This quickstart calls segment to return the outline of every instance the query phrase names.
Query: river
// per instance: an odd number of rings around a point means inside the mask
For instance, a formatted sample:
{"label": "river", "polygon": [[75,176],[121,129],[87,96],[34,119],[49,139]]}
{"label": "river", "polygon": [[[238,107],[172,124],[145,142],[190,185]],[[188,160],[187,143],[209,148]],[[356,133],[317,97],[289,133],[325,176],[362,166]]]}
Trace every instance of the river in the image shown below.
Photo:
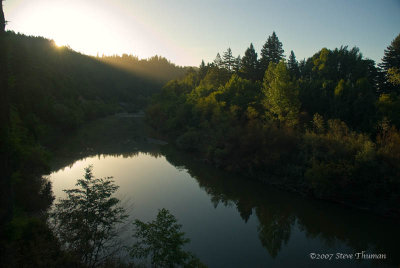
{"label": "river", "polygon": [[[116,195],[121,200],[132,220],[136,218],[145,221],[154,220],[159,208],[166,208],[176,217],[186,235],[191,241],[185,248],[192,252],[210,267],[283,267],[338,266],[345,267],[396,266],[400,264],[399,244],[399,221],[330,203],[308,199],[300,196],[275,189],[264,184],[220,171],[177,151],[170,145],[163,145],[155,139],[150,139],[141,118],[113,116],[88,125],[72,137],[68,137],[57,152],[53,166],[53,172],[50,176],[56,198],[64,197],[63,189],[73,188],[77,179],[82,177],[86,166],[92,165],[96,177],[113,176],[116,184],[120,187]],[[378,260],[369,260],[370,254],[378,254]],[[127,234],[122,240],[129,243],[130,238]],[[325,257],[332,260],[318,259]]]}

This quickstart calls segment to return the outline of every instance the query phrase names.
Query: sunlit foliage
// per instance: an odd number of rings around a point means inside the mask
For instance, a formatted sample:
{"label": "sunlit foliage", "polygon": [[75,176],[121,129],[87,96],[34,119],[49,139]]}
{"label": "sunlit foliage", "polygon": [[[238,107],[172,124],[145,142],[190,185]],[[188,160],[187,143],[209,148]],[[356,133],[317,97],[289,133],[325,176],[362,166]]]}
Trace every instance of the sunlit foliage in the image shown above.
{"label": "sunlit foliage", "polygon": [[[193,152],[214,165],[229,171],[237,172],[319,198],[369,207],[385,207],[384,213],[393,214],[399,213],[399,188],[396,140],[398,131],[392,125],[399,127],[399,98],[396,92],[382,93],[382,89],[398,74],[391,68],[385,81],[381,80],[380,73],[372,60],[364,59],[358,48],[349,49],[345,46],[332,50],[324,48],[307,60],[298,63],[292,50],[287,64],[283,59],[283,50],[274,32],[263,49],[263,58],[258,60],[253,44],[246,50],[238,72],[232,72],[229,66],[202,63],[198,74],[190,73],[191,86],[185,79],[170,82],[163,88],[162,93],[155,97],[148,109],[148,122],[157,129],[170,136],[181,149]],[[264,62],[270,62],[261,80],[258,74]]]}

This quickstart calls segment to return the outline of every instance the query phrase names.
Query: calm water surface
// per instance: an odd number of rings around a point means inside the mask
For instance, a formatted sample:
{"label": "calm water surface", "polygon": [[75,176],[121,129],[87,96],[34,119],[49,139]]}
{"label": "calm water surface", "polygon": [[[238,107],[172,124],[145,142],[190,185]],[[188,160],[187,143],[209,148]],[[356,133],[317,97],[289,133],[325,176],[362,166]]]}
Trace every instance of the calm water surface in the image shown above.
{"label": "calm water surface", "polygon": [[[113,176],[116,184],[120,186],[117,195],[122,201],[132,219],[137,218],[143,221],[149,221],[154,219],[159,209],[166,208],[177,218],[187,236],[192,241],[186,247],[210,267],[282,267],[339,266],[344,267],[363,266],[398,266],[400,262],[399,231],[398,222],[333,204],[303,198],[296,195],[273,189],[263,184],[230,175],[195,161],[167,146],[138,149],[138,144],[134,142],[120,141],[120,148],[110,153],[103,153],[108,150],[90,148],[90,154],[72,157],[62,169],[59,163],[51,175],[54,195],[58,198],[65,196],[62,190],[74,187],[77,179],[82,177],[86,166],[93,165],[95,177]],[[353,260],[312,260],[309,253],[337,253],[354,254],[363,251],[367,253],[386,254],[387,261]],[[125,236],[125,241],[129,241],[129,235]],[[117,153],[122,147],[125,152]]]}

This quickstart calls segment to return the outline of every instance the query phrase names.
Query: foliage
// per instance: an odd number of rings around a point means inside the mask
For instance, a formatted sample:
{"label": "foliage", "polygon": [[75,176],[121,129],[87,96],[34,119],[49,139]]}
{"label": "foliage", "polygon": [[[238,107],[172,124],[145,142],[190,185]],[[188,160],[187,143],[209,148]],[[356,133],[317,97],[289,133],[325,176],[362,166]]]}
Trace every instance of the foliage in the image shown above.
{"label": "foliage", "polygon": [[382,58],[382,62],[379,66],[386,71],[387,71],[391,68],[400,68],[400,34],[396,36],[396,37],[387,48],[384,52],[384,57]]}
{"label": "foliage", "polygon": [[298,62],[296,59],[295,55],[293,51],[291,51],[288,62],[287,61],[288,69],[292,77],[293,78],[298,79],[300,75],[299,63]]}
{"label": "foliage", "polygon": [[282,47],[282,44],[279,40],[275,32],[276,31],[274,31],[271,36],[269,36],[266,42],[263,46],[261,50],[260,66],[261,72],[263,75],[268,68],[271,62],[277,64],[284,58],[284,51]]}
{"label": "foliage", "polygon": [[[42,233],[40,225],[46,226],[46,213],[53,200],[50,182],[42,176],[50,172],[49,163],[52,151],[67,134],[91,120],[121,111],[135,111],[144,107],[152,94],[159,91],[165,81],[182,76],[189,69],[175,66],[164,58],[158,56],[145,60],[136,61],[130,56],[96,58],[80,54],[67,47],[57,47],[53,41],[44,38],[0,31],[0,168],[2,175],[0,182],[0,245],[1,255],[16,255],[14,260],[0,263],[13,267],[18,266],[34,266],[41,257],[40,252],[56,252],[60,253],[57,258],[64,258],[59,243],[52,243],[57,240],[43,234],[44,242],[35,235]],[[32,253],[26,258],[20,253],[25,249]],[[23,246],[38,242],[38,249]],[[19,224],[38,221],[42,224]],[[8,235],[29,233],[33,235]],[[151,69],[151,75],[144,74]],[[35,266],[47,266],[43,260],[42,265]],[[137,72],[130,72],[133,68]]]}
{"label": "foliage", "polygon": [[384,77],[381,87],[381,92],[388,94],[392,94],[394,93],[398,95],[400,94],[400,85],[395,81],[398,81],[398,70],[400,70],[400,33],[384,51],[384,55],[382,59],[382,63],[378,64],[381,69],[381,72]]}
{"label": "foliage", "polygon": [[100,178],[94,178],[91,165],[85,169],[84,178],[77,181],[78,188],[63,191],[68,195],[65,199],[61,199],[55,206],[55,208],[51,215],[53,228],[55,233],[65,248],[74,254],[88,267],[94,267],[100,264],[112,254],[111,249],[115,250],[115,243],[114,239],[117,237],[116,224],[121,223],[126,219],[124,209],[118,205],[120,201],[116,198],[112,196],[119,187],[113,184],[112,177]]}
{"label": "foliage", "polygon": [[235,59],[232,54],[232,51],[229,47],[226,52],[224,52],[222,60],[223,62],[224,68],[225,68],[229,71],[234,71]]}
{"label": "foliage", "polygon": [[146,223],[136,219],[134,223],[135,228],[135,232],[133,236],[136,240],[135,244],[132,247],[130,253],[133,258],[146,258],[150,256],[152,266],[157,267],[205,267],[194,255],[187,251],[184,251],[182,247],[191,240],[184,237],[185,233],[180,231],[182,226],[178,224],[176,219],[168,210],[163,208],[157,214],[156,220]]}
{"label": "foliage", "polygon": [[258,71],[258,65],[257,54],[255,51],[253,44],[251,43],[249,47],[245,52],[244,56],[242,57],[241,62],[240,74],[243,78],[251,80],[255,80],[257,79]]}
{"label": "foliage", "polygon": [[396,85],[400,85],[400,72],[398,68],[391,67],[393,68],[388,69],[387,74],[388,72],[388,79],[392,84]]}
{"label": "foliage", "polygon": [[275,63],[271,62],[265,75],[264,82],[264,89],[266,97],[264,104],[269,114],[274,118],[276,117],[278,120],[290,126],[295,126],[298,121],[298,116],[300,108],[300,103],[298,99],[298,89],[296,83],[292,81],[290,74],[284,62],[282,61],[276,65]]}
{"label": "foliage", "polygon": [[[191,74],[198,81],[190,85],[182,79],[168,83],[160,94],[154,98],[147,114],[148,122],[176,142],[178,148],[196,153],[200,157],[220,168],[258,178],[264,181],[319,198],[371,208],[393,215],[400,214],[399,201],[400,193],[398,182],[397,149],[396,145],[400,114],[399,95],[394,91],[384,94],[389,77],[382,77],[374,62],[363,57],[358,48],[349,49],[345,46],[331,50],[324,48],[308,59],[298,63],[292,51],[287,64],[284,60],[274,63],[278,59],[282,59],[281,42],[275,38],[276,55],[281,55],[271,60],[262,82],[259,75],[261,60],[257,62],[257,54],[252,44],[246,51],[238,73],[232,73],[225,67],[218,68],[209,64],[202,64],[202,75]],[[381,122],[386,122],[387,128],[380,128]],[[389,74],[396,75],[392,68]]]}

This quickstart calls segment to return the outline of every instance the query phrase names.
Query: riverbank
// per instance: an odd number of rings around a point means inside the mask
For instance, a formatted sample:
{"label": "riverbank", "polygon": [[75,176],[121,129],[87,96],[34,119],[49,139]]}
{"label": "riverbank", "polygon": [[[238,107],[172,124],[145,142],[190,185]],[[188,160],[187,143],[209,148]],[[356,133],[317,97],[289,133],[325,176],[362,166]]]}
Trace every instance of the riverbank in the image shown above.
{"label": "riverbank", "polygon": [[[400,219],[400,209],[396,201],[396,188],[388,189],[383,180],[379,181],[376,177],[385,167],[375,166],[379,164],[368,158],[367,152],[360,151],[356,160],[352,160],[352,156],[346,158],[342,164],[336,160],[332,162],[327,161],[319,163],[315,159],[313,163],[305,162],[302,155],[311,150],[305,146],[315,147],[314,151],[332,150],[343,151],[350,150],[337,148],[345,146],[356,146],[352,142],[363,138],[361,135],[350,133],[345,136],[329,140],[332,134],[319,134],[308,132],[302,137],[289,138],[289,142],[285,141],[285,137],[275,137],[282,146],[287,147],[292,142],[292,146],[300,146],[290,154],[286,148],[284,153],[279,153],[279,147],[273,146],[269,155],[261,151],[262,155],[266,154],[265,159],[260,160],[260,152],[263,148],[254,148],[253,153],[242,144],[235,144],[240,148],[234,149],[234,144],[228,144],[228,141],[223,141],[225,149],[220,149],[213,144],[213,137],[208,141],[200,137],[202,133],[210,136],[210,132],[197,132],[193,130],[182,135],[175,134],[165,138],[169,142],[193,158],[223,170],[250,180],[257,180],[282,190],[296,193],[304,197],[333,203],[366,211],[385,217],[396,219]],[[368,174],[367,171],[373,168],[378,171]],[[384,196],[385,192],[391,193],[392,197]],[[367,178],[360,179],[361,174],[366,174]],[[335,155],[336,151],[328,152],[324,153]],[[245,154],[241,160],[240,156],[242,150]],[[342,194],[338,187],[344,189]],[[265,167],[260,163],[266,162]],[[227,155],[226,151],[233,151]],[[301,143],[303,138],[306,144]],[[282,159],[288,159],[287,163]],[[376,195],[370,194],[376,191]],[[392,184],[396,185],[395,179]],[[230,156],[234,160],[229,160]]]}
{"label": "riverbank", "polygon": [[[70,158],[67,165],[52,174],[53,190],[57,198],[63,189],[71,188],[82,175],[83,167],[93,163],[95,177],[113,176],[120,189],[117,196],[122,200],[130,200],[134,205],[128,210],[130,215],[141,220],[151,220],[159,208],[165,207],[172,212],[183,226],[183,230],[191,240],[189,249],[211,267],[240,266],[265,267],[312,266],[315,262],[309,258],[309,252],[335,252],[352,253],[364,251],[371,253],[387,253],[388,260],[364,261],[357,262],[336,260],[333,264],[354,267],[385,264],[390,267],[400,263],[396,253],[399,234],[396,221],[329,202],[308,198],[261,183],[214,167],[192,154],[184,153],[171,144],[165,146],[147,142],[147,138],[160,138],[153,135],[147,125],[132,117],[120,117],[109,116],[82,128],[76,137],[70,137],[73,143],[79,141],[93,148],[81,154],[77,153],[75,159]],[[65,144],[67,152],[71,144]],[[328,265],[334,262],[323,262]]]}

